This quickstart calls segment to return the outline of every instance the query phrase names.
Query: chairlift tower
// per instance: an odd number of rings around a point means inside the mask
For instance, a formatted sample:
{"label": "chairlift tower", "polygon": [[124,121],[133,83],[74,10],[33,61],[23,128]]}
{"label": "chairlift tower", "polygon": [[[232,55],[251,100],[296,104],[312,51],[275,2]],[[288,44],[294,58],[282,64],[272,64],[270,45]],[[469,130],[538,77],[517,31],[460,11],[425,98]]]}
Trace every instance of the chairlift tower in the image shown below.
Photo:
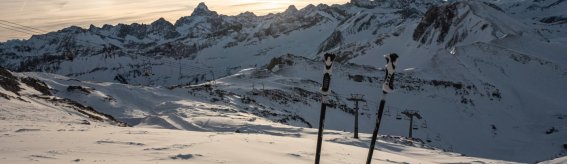
{"label": "chairlift tower", "polygon": [[412,110],[406,110],[401,113],[406,116],[408,119],[409,117],[410,122],[409,131],[409,138],[413,138],[412,135],[412,133],[414,129],[417,130],[417,127],[414,128],[413,123],[413,118],[415,117],[419,119],[422,119],[422,117],[419,113],[418,111]]}
{"label": "chairlift tower", "polygon": [[354,138],[358,139],[358,128],[359,106],[359,102],[367,102],[365,101],[367,100],[363,99],[364,95],[358,94],[351,94],[351,98],[346,99],[349,101],[354,101],[355,103],[355,115],[354,132]]}

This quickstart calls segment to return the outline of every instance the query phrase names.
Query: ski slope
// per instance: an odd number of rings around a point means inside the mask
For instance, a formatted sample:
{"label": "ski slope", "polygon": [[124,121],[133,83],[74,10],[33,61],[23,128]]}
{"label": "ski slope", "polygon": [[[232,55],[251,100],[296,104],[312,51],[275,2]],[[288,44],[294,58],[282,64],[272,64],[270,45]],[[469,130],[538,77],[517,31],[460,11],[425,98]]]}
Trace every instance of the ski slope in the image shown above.
{"label": "ski slope", "polygon": [[[303,129],[291,127],[281,127],[273,132],[282,133],[293,133],[293,136],[226,132],[203,132],[148,128],[123,128],[97,124],[85,125],[50,122],[2,120],[0,141],[4,144],[0,150],[0,162],[5,163],[28,163],[32,162],[49,163],[68,163],[72,162],[101,163],[244,163],[313,163],[316,133],[315,129]],[[509,162],[467,157],[458,154],[429,149],[419,148],[388,142],[380,141],[373,159],[373,163],[511,163]],[[322,163],[363,163],[366,158],[369,136],[363,135],[361,140],[354,140],[344,132],[327,131],[323,146]]]}
{"label": "ski slope", "polygon": [[[189,98],[184,101],[170,101],[160,106],[178,109],[167,111],[186,111],[183,115],[179,113],[167,114],[160,113],[154,109],[153,113],[135,127],[123,127],[110,120],[93,118],[75,108],[59,101],[50,101],[58,98],[20,81],[22,79],[29,78],[28,74],[7,73],[3,72],[2,79],[12,78],[17,82],[12,84],[22,89],[18,91],[9,90],[3,83],[0,92],[7,97],[0,98],[0,143],[0,162],[5,163],[27,163],[31,162],[52,163],[84,162],[91,163],[187,163],[312,163],[313,149],[315,145],[316,129],[290,126],[277,123],[244,112],[218,109],[229,105],[220,105]],[[478,158],[466,157],[459,154],[447,152],[427,146],[422,143],[408,140],[400,137],[382,136],[378,145],[374,162],[399,163],[438,163],[442,162],[469,163],[506,163],[508,162]],[[370,135],[362,134],[361,139],[352,139],[352,133],[329,130],[325,132],[323,163],[361,163],[365,158]],[[45,74],[58,80],[47,81],[51,92],[80,92],[76,94],[92,95],[90,101],[95,101],[102,97],[109,97],[101,87],[82,89],[69,89],[65,91],[56,86],[55,82],[78,82],[69,78]],[[105,83],[100,84],[112,89],[117,93],[129,93],[128,97],[135,98],[145,97],[146,90],[161,90],[158,88],[140,87]],[[124,101],[122,96],[115,96],[118,98],[110,100],[117,103]],[[185,129],[190,124],[199,129]],[[121,87],[131,91],[114,90]],[[163,118],[160,122],[153,118]],[[85,87],[88,81],[80,84]],[[197,121],[207,119],[206,123]],[[157,95],[161,92],[151,91]],[[95,109],[103,109],[100,105]],[[167,128],[166,124],[172,127]]]}

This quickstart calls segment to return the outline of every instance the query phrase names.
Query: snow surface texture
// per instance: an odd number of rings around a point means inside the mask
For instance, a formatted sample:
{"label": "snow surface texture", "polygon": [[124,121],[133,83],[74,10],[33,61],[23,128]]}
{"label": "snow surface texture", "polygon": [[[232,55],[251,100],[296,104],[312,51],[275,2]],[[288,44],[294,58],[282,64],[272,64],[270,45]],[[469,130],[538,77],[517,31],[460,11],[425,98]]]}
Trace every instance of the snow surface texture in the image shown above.
{"label": "snow surface texture", "polygon": [[[453,1],[449,2],[418,0],[410,1],[382,0],[376,3],[363,1],[342,5],[311,5],[299,10],[291,7],[284,13],[262,16],[246,13],[235,16],[218,15],[201,3],[191,16],[181,18],[173,24],[161,19],[149,25],[140,24],[93,27],[86,29],[72,27],[45,35],[35,36],[28,40],[0,43],[0,65],[12,70],[38,72],[24,74],[45,81],[57,97],[69,99],[94,108],[132,126],[214,132],[247,132],[283,136],[271,129],[282,124],[305,128],[318,127],[320,96],[318,92],[322,75],[322,53],[334,53],[338,55],[331,84],[332,103],[327,115],[326,129],[352,132],[354,107],[352,102],[347,101],[351,94],[364,94],[368,104],[361,104],[360,131],[366,133],[372,130],[383,76],[384,54],[395,52],[400,55],[395,86],[397,91],[387,97],[386,112],[380,134],[406,137],[409,122],[395,119],[404,109],[417,110],[425,118],[417,121],[418,129],[412,134],[427,144],[438,148],[471,156],[510,161],[531,163],[566,156],[567,118],[565,97],[567,97],[567,34],[564,29],[566,2],[561,0],[517,1]],[[178,159],[199,157],[182,154]],[[250,120],[264,123],[249,125]]]}
{"label": "snow surface texture", "polygon": [[[163,130],[151,128],[128,128],[106,127],[98,125],[82,125],[18,120],[14,122],[2,120],[2,136],[0,140],[3,144],[0,153],[0,160],[4,163],[27,163],[31,162],[52,163],[84,162],[91,163],[234,163],[312,163],[314,156],[313,150],[315,146],[316,131],[310,130],[303,131],[288,127],[302,136],[295,137],[277,136],[262,134],[249,134],[168,130]],[[477,158],[463,157],[457,154],[407,146],[389,142],[380,142],[373,163],[447,163],[507,163],[503,161],[497,161]],[[322,163],[363,163],[366,158],[367,146],[366,141],[353,140],[346,133],[329,131],[327,135],[322,156]],[[29,130],[21,130],[25,128],[34,128]]]}

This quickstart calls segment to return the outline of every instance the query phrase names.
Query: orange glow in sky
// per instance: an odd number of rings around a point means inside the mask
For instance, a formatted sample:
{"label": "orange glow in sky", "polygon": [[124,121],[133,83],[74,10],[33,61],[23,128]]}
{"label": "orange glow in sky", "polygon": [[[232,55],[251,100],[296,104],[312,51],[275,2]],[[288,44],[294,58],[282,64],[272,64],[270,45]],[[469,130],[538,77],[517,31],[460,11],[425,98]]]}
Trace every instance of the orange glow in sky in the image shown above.
{"label": "orange glow in sky", "polygon": [[[235,15],[247,11],[253,12],[257,15],[265,15],[269,13],[275,13],[284,11],[290,5],[295,5],[299,10],[309,4],[344,4],[350,0],[243,0],[134,0],[92,0],[88,1],[82,0],[0,0],[0,20],[5,20],[33,27],[47,31],[53,31],[74,25],[82,27],[87,27],[92,24],[99,27],[105,24],[114,24],[123,23],[127,24],[134,23],[144,23],[148,24],[162,17],[173,23],[182,16],[189,16],[195,7],[201,2],[205,2],[209,9],[225,15]],[[1,28],[2,24],[0,24],[0,41],[5,41],[11,39],[28,39],[31,35]]]}

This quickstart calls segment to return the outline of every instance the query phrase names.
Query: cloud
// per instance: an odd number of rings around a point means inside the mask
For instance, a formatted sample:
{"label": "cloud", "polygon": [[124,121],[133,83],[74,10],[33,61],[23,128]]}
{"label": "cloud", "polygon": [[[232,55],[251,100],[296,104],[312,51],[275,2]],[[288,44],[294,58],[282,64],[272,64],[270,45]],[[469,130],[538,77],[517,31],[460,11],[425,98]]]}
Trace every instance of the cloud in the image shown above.
{"label": "cloud", "polygon": [[70,2],[66,1],[61,1],[63,2],[58,2],[57,5],[59,9],[62,9]]}
{"label": "cloud", "polygon": [[270,3],[271,2],[253,2],[251,3],[246,3],[238,4],[230,5],[230,7],[249,7],[262,5]]}
{"label": "cloud", "polygon": [[166,10],[156,11],[150,12],[146,14],[143,15],[154,15],[158,14],[163,15],[168,15],[166,14],[171,13],[185,11],[189,11],[187,7],[183,7],[183,8],[176,9]]}

